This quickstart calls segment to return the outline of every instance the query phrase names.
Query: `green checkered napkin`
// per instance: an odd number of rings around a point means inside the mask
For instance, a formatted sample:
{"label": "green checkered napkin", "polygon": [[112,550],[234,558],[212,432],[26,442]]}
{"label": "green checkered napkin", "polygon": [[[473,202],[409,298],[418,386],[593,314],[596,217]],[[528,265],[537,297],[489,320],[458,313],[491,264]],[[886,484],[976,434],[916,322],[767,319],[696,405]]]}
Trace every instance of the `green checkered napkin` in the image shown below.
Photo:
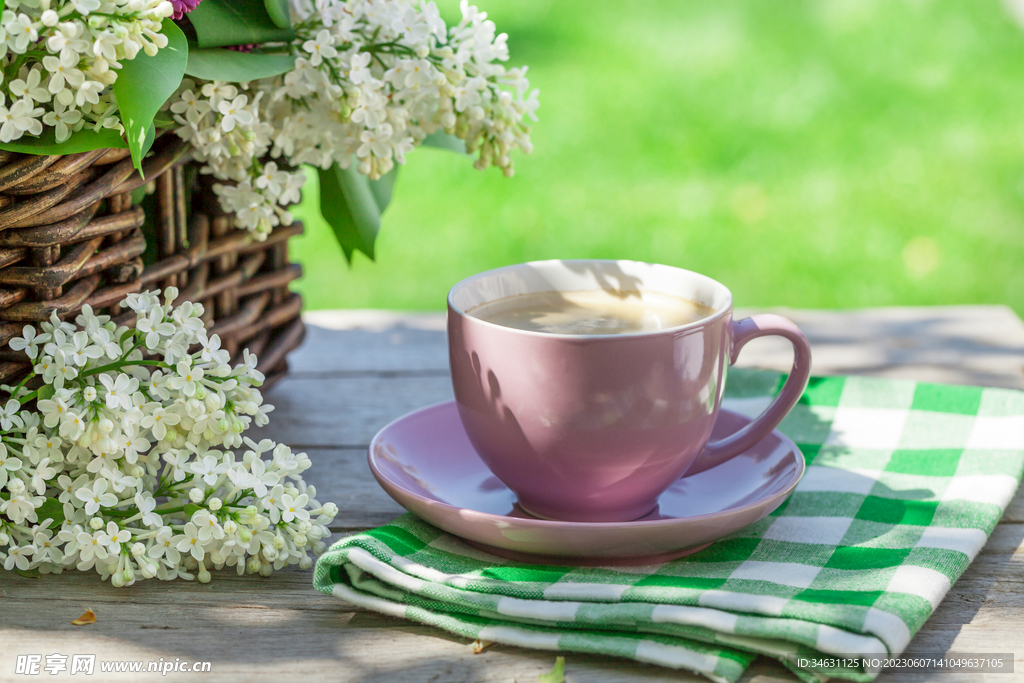
{"label": "green checkered napkin", "polygon": [[[520,564],[491,557],[408,514],[381,528],[340,540],[316,563],[315,588],[364,607],[436,626],[464,636],[532,648],[606,654],[699,672],[716,681],[735,682],[758,653],[778,657],[805,681],[837,676],[862,681],[872,680],[879,672],[860,669],[799,669],[786,658],[787,653],[900,654],[984,544],[1019,485],[1024,465],[1024,392],[854,377],[813,378],[801,402],[779,428],[800,446],[809,466],[792,498],[770,516],[694,555],[659,565],[633,568],[576,568]],[[780,385],[778,374],[732,370],[727,387],[728,408],[757,414]]]}

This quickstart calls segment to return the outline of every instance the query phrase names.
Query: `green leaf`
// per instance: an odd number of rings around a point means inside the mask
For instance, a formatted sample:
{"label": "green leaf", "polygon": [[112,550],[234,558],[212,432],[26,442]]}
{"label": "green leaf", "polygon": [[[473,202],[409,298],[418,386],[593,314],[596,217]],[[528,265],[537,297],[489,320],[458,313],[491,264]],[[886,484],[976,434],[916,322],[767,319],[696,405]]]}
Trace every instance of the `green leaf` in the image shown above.
{"label": "green leaf", "polygon": [[147,193],[146,186],[144,185],[137,188],[131,192],[131,199],[132,205],[137,205],[141,203],[145,197]]}
{"label": "green leaf", "polygon": [[107,148],[124,148],[128,146],[121,134],[112,129],[103,129],[99,131],[84,129],[72,134],[70,138],[60,143],[56,142],[54,129],[48,128],[38,137],[25,136],[18,140],[7,143],[0,143],[0,150],[14,152],[43,155],[56,155],[71,154]]}
{"label": "green leaf", "polygon": [[281,54],[243,53],[222,48],[190,49],[186,71],[187,75],[207,80],[215,80],[231,82],[242,82],[279,75],[292,70],[296,59],[293,55]]}
{"label": "green leaf", "polygon": [[40,579],[42,575],[40,571],[37,569],[22,570],[16,568],[15,571],[21,576],[25,578],[34,579]]}
{"label": "green leaf", "polygon": [[291,29],[289,2],[288,0],[264,0],[266,10],[271,19],[276,26],[283,29]]}
{"label": "green leaf", "polygon": [[195,513],[205,508],[193,503],[189,503],[184,506],[184,512],[186,516],[190,519]]}
{"label": "green leaf", "polygon": [[198,45],[202,48],[244,44],[260,44],[270,42],[288,42],[295,38],[295,33],[291,29],[279,27],[268,13],[264,0],[205,0],[189,13],[189,19],[196,31]]}
{"label": "green leaf", "polygon": [[381,214],[390,202],[398,167],[376,181],[371,181],[352,167],[344,170],[336,165],[328,170],[319,170],[320,188],[320,211],[326,222],[331,226],[346,257],[350,262],[355,251],[361,251],[370,258],[374,259],[374,242],[380,227]]}
{"label": "green leaf", "polygon": [[122,60],[122,67],[113,87],[129,147],[135,167],[141,172],[142,159],[152,142],[153,119],[160,108],[179,86],[185,71],[188,55],[187,40],[181,30],[169,19],[165,19],[160,30],[168,39],[168,45],[151,57],[140,51],[134,60]]}
{"label": "green leaf", "polygon": [[544,674],[538,675],[538,683],[564,683],[565,660],[564,656],[560,656],[555,659],[555,664],[551,672]]}
{"label": "green leaf", "polygon": [[[152,123],[147,130],[141,149],[140,161],[151,148],[155,140],[155,121],[153,125]],[[135,165],[138,169],[138,164]],[[135,161],[133,157],[133,162]]]}
{"label": "green leaf", "polygon": [[53,386],[49,384],[45,384],[37,390],[37,401],[48,400],[55,394],[55,390]]}
{"label": "green leaf", "polygon": [[442,131],[438,131],[427,136],[422,143],[423,145],[453,151],[462,154],[466,154],[465,141]]}
{"label": "green leaf", "polygon": [[57,528],[62,524],[65,518],[63,505],[58,499],[52,498],[46,498],[42,505],[35,510],[39,521],[41,522],[48,518],[52,520],[48,528]]}

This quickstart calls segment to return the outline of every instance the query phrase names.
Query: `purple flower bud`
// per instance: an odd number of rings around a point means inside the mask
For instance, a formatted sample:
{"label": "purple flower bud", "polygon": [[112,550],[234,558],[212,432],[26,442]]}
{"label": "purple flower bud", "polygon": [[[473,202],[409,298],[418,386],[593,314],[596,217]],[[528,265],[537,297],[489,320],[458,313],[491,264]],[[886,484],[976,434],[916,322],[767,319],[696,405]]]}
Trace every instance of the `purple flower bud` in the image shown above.
{"label": "purple flower bud", "polygon": [[198,5],[201,0],[170,0],[173,7],[172,19],[181,19],[184,15],[189,13]]}

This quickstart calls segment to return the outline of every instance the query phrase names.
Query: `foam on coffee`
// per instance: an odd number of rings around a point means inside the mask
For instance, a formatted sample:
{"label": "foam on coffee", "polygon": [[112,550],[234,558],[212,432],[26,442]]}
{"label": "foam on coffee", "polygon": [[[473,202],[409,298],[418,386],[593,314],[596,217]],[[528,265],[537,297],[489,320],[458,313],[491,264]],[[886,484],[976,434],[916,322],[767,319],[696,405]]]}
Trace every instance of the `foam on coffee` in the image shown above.
{"label": "foam on coffee", "polygon": [[564,292],[538,292],[510,297],[483,304],[466,312],[470,315],[485,321],[512,328],[558,334],[583,335],[606,335],[648,332],[671,328],[691,323],[711,315],[715,311],[710,307],[676,297],[655,292],[643,292],[621,293],[602,290],[585,290]]}

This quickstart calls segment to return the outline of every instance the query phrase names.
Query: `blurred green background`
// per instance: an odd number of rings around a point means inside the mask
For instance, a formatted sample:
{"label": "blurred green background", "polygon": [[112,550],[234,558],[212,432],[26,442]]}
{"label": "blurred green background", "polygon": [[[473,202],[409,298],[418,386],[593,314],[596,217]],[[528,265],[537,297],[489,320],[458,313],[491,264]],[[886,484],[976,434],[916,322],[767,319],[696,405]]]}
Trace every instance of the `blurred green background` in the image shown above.
{"label": "blurred green background", "polygon": [[[293,255],[304,265],[305,277],[297,283],[308,308],[371,307],[416,310],[443,309],[447,289],[464,276],[501,265],[546,258],[622,258],[666,263],[701,271],[729,285],[739,306],[848,307],[905,304],[1004,303],[1024,314],[1024,32],[1005,5],[995,0],[819,0],[682,2],[678,0],[478,0],[509,39],[513,64],[529,64],[531,84],[541,90],[540,122],[533,127],[534,155],[517,157],[515,178],[473,170],[469,158],[433,149],[416,150],[402,170],[377,243],[376,264],[358,254],[350,268],[326,227],[307,216],[307,235],[294,240]],[[447,19],[457,15],[457,2],[438,2]]]}

